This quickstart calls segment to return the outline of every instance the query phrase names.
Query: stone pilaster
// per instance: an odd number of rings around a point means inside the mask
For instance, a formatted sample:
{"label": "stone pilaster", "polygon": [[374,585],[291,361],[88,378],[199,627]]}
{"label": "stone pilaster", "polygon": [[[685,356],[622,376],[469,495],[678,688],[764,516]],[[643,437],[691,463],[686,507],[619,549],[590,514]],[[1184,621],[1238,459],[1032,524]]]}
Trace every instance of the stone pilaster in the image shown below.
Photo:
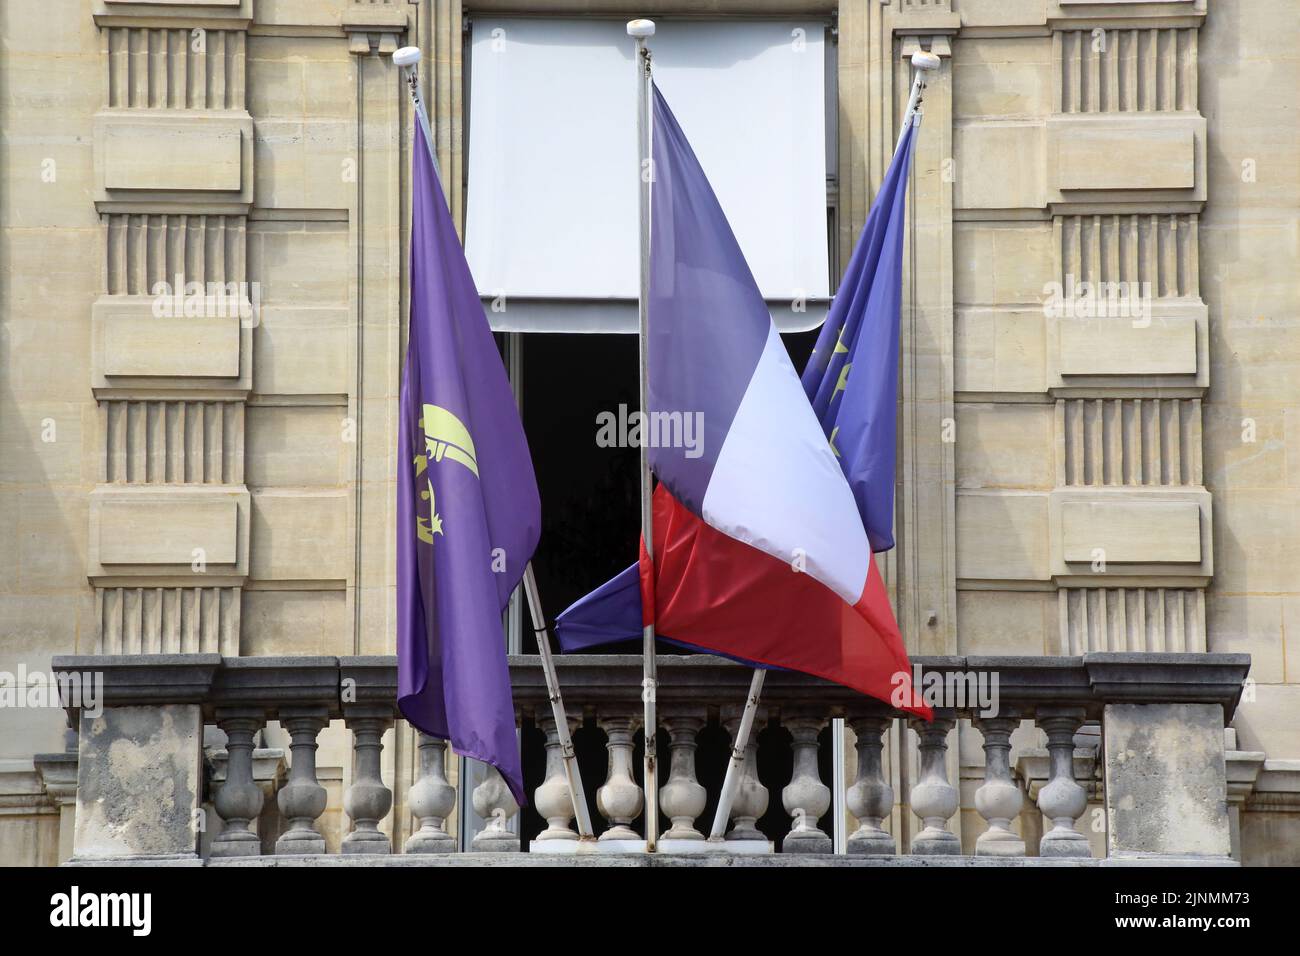
{"label": "stone pilaster", "polygon": [[84,716],[81,722],[78,775],[78,804],[74,840],[73,859],[196,858],[202,811],[202,718],[197,703],[107,707],[99,717]]}
{"label": "stone pilaster", "polygon": [[1229,860],[1232,848],[1224,748],[1224,710],[1220,704],[1163,704],[1111,703],[1105,707],[1104,728],[1105,791],[1108,822],[1108,855],[1117,858],[1191,857]]}
{"label": "stone pilaster", "polygon": [[908,234],[905,241],[900,331],[902,401],[900,411],[901,456],[898,465],[900,484],[896,526],[897,552],[894,567],[898,621],[914,653],[943,655],[956,653],[955,438],[953,356],[954,350],[953,183],[950,173],[953,144],[952,38],[960,21],[947,0],[924,4],[907,1],[885,14],[893,40],[889,63],[890,89],[882,104],[885,125],[879,146],[892,154],[912,83],[911,54],[924,49],[940,57],[941,66],[927,75],[909,190]]}
{"label": "stone pilaster", "polygon": [[215,11],[194,3],[126,7],[97,0],[91,11],[99,27],[106,79],[104,107],[95,115],[95,179],[92,194],[102,225],[102,293],[93,306],[91,388],[99,403],[98,483],[90,498],[88,573],[95,588],[94,645],[98,653],[239,653],[241,587],[248,574],[250,503],[244,480],[244,408],[252,382],[252,332],[260,300],[246,270],[247,219],[253,196],[253,125],[244,94],[250,0]]}
{"label": "stone pilaster", "polygon": [[1101,651],[1207,651],[1204,589],[1213,573],[1211,502],[1202,469],[1202,400],[1209,383],[1210,315],[1201,294],[1198,229],[1206,194],[1207,121],[1199,111],[1197,48],[1206,5],[1197,2],[1172,13],[1161,7],[1108,10],[1106,16],[1064,4],[1051,22],[1053,98],[1045,129],[1048,164],[1045,195],[1052,218],[1053,278],[1060,288],[1060,306],[1047,310],[1047,385],[1055,403],[1056,487],[1050,496],[1051,570],[1058,589],[1061,654]]}

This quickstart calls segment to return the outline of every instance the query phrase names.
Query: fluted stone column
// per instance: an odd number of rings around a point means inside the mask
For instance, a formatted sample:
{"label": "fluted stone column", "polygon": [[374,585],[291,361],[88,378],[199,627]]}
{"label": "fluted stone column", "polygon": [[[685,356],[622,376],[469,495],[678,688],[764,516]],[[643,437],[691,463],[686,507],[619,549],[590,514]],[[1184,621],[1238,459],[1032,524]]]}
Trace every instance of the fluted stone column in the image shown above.
{"label": "fluted stone column", "polygon": [[486,765],[485,779],[473,790],[472,801],[475,810],[486,822],[486,827],[472,838],[472,849],[477,852],[517,852],[520,848],[519,836],[509,830],[509,821],[518,811],[519,805],[506,783],[494,766]]}
{"label": "fluted stone column", "polygon": [[599,836],[599,841],[628,840],[634,841],[641,839],[629,824],[642,812],[643,804],[642,788],[636,782],[633,769],[634,735],[641,722],[639,717],[629,713],[603,716],[598,720],[598,725],[607,735],[608,769],[606,781],[597,791],[597,806],[610,826]]}
{"label": "fluted stone column", "polygon": [[288,783],[280,790],[277,800],[281,813],[289,822],[289,828],[277,841],[275,854],[324,854],[326,849],[324,838],[316,828],[315,821],[325,809],[327,798],[326,789],[318,783],[316,769],[317,735],[328,722],[328,713],[325,707],[286,707],[280,709],[279,720],[290,735],[291,764]]}
{"label": "fluted stone column", "polygon": [[1053,824],[1052,829],[1043,835],[1039,847],[1039,855],[1045,857],[1091,857],[1091,851],[1086,837],[1074,828],[1074,821],[1085,812],[1087,805],[1087,792],[1074,778],[1074,735],[1085,719],[1083,708],[1059,707],[1039,707],[1036,714],[1036,724],[1047,734],[1050,766],[1050,780],[1039,791],[1037,803],[1040,810]]}
{"label": "fluted stone column", "polygon": [[847,791],[846,804],[859,822],[858,829],[848,837],[847,852],[851,855],[893,855],[896,850],[894,837],[882,827],[883,820],[891,814],[894,801],[894,793],[885,776],[882,763],[883,735],[892,724],[892,718],[880,716],[849,718],[849,725],[856,735],[857,770],[854,783]]}
{"label": "fluted stone column", "polygon": [[793,766],[791,781],[782,791],[783,806],[792,818],[791,829],[782,842],[782,851],[788,853],[831,853],[833,849],[832,839],[819,827],[819,820],[831,806],[831,791],[820,779],[817,760],[820,733],[828,718],[808,715],[792,715],[783,719],[783,724],[792,736]]}
{"label": "fluted stone column", "polygon": [[976,839],[976,856],[1025,856],[1025,843],[1023,839],[1011,829],[1011,822],[1017,818],[1023,806],[1023,795],[1020,787],[1013,778],[1010,767],[1010,737],[1020,721],[1017,716],[1003,715],[998,717],[979,719],[976,723],[984,738],[985,780],[975,793],[975,807],[988,824],[988,829]]}
{"label": "fluted stone column", "polygon": [[252,756],[255,736],[264,724],[264,714],[261,709],[245,708],[217,708],[215,715],[216,723],[227,736],[227,760],[226,779],[213,798],[214,808],[223,821],[223,829],[213,842],[209,855],[220,858],[261,855],[261,841],[250,825],[261,813],[264,800],[262,789],[254,780]]}
{"label": "fluted stone column", "polygon": [[421,853],[449,853],[455,850],[455,838],[446,831],[446,819],[455,807],[456,790],[447,780],[445,768],[446,741],[420,734],[418,747],[419,763],[418,777],[408,793],[408,801],[411,812],[417,820],[418,828],[405,842],[404,852],[408,854]]}
{"label": "fluted stone column", "polygon": [[[758,734],[766,722],[766,710],[760,707],[757,711],[745,754],[740,781],[737,787],[731,811],[732,826],[725,839],[731,841],[745,840],[766,841],[766,837],[756,826],[757,820],[767,811],[769,800],[768,790],[759,780],[757,770]],[[742,709],[739,705],[724,708],[724,725],[730,735],[734,748],[741,719]]]}
{"label": "fluted stone column", "polygon": [[910,724],[919,736],[920,766],[919,781],[912,789],[910,798],[913,811],[924,823],[923,829],[912,839],[911,852],[918,855],[960,855],[960,842],[956,835],[947,830],[947,822],[958,809],[959,794],[956,788],[948,782],[946,760],[948,734],[956,723],[952,718],[936,716],[931,722],[913,718]]}
{"label": "fluted stone column", "polygon": [[707,801],[707,791],[698,781],[696,774],[696,761],[697,737],[705,724],[704,714],[673,713],[663,720],[670,737],[670,774],[659,795],[663,815],[671,820],[672,826],[661,837],[665,840],[684,840],[703,841],[705,836],[695,827],[695,821],[704,811]]}
{"label": "fluted stone column", "polygon": [[354,737],[354,758],[353,781],[344,795],[344,807],[355,828],[342,840],[341,851],[347,854],[387,854],[391,852],[391,838],[379,829],[379,823],[390,811],[393,801],[392,791],[381,780],[382,737],[393,722],[393,708],[380,705],[362,705],[345,708],[345,720]]}
{"label": "fluted stone column", "polygon": [[[574,818],[573,802],[565,765],[565,757],[556,720],[548,711],[548,715],[539,719],[538,723],[546,736],[546,772],[544,781],[534,793],[534,801],[537,811],[547,821],[548,827],[537,836],[537,841],[577,841],[580,835],[569,825]],[[571,736],[581,722],[579,716],[565,713]]]}

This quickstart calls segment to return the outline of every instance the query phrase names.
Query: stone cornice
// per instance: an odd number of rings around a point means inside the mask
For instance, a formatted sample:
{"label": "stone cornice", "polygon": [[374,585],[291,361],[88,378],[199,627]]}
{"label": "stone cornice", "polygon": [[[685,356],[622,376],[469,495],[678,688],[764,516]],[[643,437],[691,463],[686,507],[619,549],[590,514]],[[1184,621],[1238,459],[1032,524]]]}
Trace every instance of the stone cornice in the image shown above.
{"label": "stone cornice", "polygon": [[[396,658],[389,656],[349,657],[230,657],[168,654],[164,655],[67,656],[53,658],[55,671],[102,676],[102,702],[109,706],[160,703],[203,703],[206,710],[234,707],[324,706],[336,716],[346,704],[387,704],[396,698]],[[912,657],[921,674],[959,675],[962,679],[996,674],[999,700],[1007,707],[1026,712],[1045,707],[1076,707],[1095,717],[1107,703],[1217,703],[1230,720],[1250,666],[1249,654],[1090,653],[1081,657],[990,657],[978,656]],[[660,702],[718,705],[742,699],[750,669],[740,664],[710,655],[658,656]],[[572,702],[637,704],[641,701],[640,655],[584,654],[559,657],[560,685]],[[774,707],[814,705],[833,716],[888,715],[891,708],[847,688],[805,674],[775,670],[768,675],[764,701]],[[531,714],[549,700],[539,656],[514,654],[509,660],[516,707]],[[345,679],[356,696],[349,701],[342,695]]]}

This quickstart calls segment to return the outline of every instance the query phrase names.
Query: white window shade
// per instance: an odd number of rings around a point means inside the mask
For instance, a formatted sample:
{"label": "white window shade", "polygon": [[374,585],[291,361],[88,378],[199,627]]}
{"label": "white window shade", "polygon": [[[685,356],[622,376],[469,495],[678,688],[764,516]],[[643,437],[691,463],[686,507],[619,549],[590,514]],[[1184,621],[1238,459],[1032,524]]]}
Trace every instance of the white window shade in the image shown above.
{"label": "white window shade", "polygon": [[[472,24],[466,253],[484,298],[505,296],[505,310],[488,312],[495,328],[513,331],[634,331],[638,279],[637,172],[634,46],[621,21],[475,17]],[[763,294],[782,328],[812,328],[824,317],[828,286],[826,195],[824,24],[816,21],[682,22],[660,22],[651,43],[655,78],[700,159]],[[805,312],[791,311],[795,298],[809,302]]]}

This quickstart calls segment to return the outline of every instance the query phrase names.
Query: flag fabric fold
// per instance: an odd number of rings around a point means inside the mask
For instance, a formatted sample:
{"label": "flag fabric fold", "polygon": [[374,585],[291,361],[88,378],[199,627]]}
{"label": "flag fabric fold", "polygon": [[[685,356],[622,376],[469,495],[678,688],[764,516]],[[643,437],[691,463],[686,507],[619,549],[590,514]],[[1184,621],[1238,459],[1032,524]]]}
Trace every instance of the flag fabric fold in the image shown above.
{"label": "flag fabric fold", "polygon": [[[656,87],[654,105],[648,360],[649,425],[661,439],[650,447],[650,463],[660,482],[653,501],[654,565],[643,557],[639,565],[641,617],[667,638],[759,665],[793,669],[820,676],[887,701],[900,682],[910,688],[910,666],[854,495],[779,336],[719,204],[682,131]],[[591,645],[599,635],[620,640],[632,620],[629,570],[560,614],[556,629],[565,650]],[[689,414],[702,418],[703,444],[690,449],[662,440],[670,422]]]}
{"label": "flag fabric fold", "polygon": [[501,614],[535,549],[540,531],[540,502],[529,450],[510,386],[443,194],[423,125],[415,123],[410,274],[410,328],[400,402],[397,513],[397,599],[398,703],[403,717],[424,733],[450,741],[456,752],[495,766],[521,806],[525,801]]}
{"label": "flag fabric fold", "polygon": [[874,552],[889,550],[894,544],[893,534],[901,280],[906,191],[917,125],[909,123],[887,171],[801,381],[850,486]]}

